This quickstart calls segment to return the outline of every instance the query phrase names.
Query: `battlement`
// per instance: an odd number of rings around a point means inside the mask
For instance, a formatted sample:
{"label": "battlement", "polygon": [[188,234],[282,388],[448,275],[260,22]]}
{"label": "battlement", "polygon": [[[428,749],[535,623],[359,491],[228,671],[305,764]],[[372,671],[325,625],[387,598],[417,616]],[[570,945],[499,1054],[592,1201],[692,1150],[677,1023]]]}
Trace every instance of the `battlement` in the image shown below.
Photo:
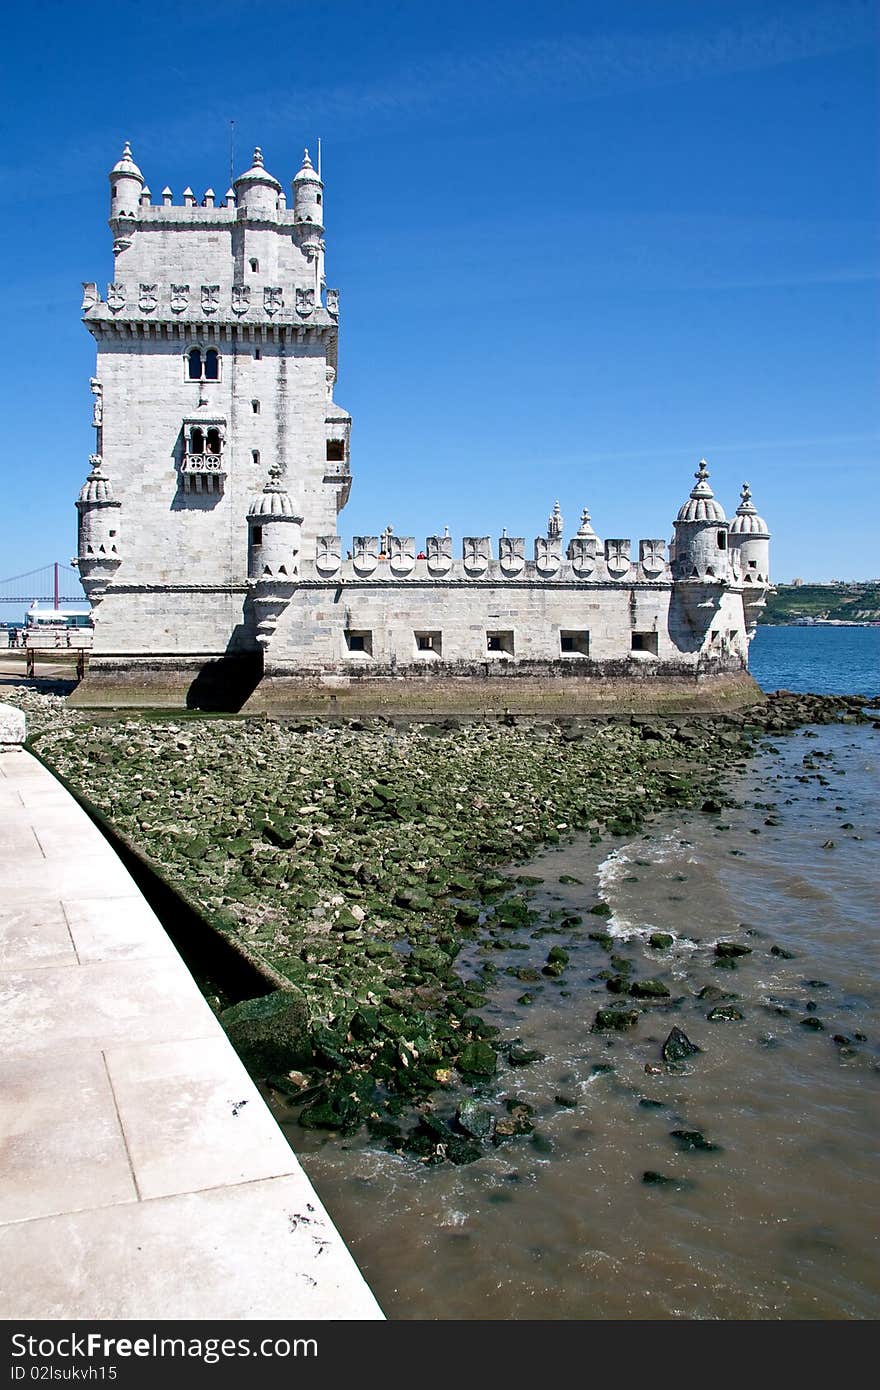
{"label": "battlement", "polygon": [[348,547],[339,535],[318,535],[314,561],[304,561],[299,570],[303,578],[393,581],[399,580],[504,583],[509,581],[614,584],[668,584],[673,579],[663,539],[640,539],[637,556],[631,556],[631,542],[627,539],[601,541],[574,537],[563,552],[560,538],[535,537],[531,557],[527,560],[525,538],[502,535],[498,540],[496,557],[489,537],[463,536],[458,557],[453,555],[453,539],[450,535],[430,536],[418,548],[415,538],[386,534],[382,536],[355,536]]}

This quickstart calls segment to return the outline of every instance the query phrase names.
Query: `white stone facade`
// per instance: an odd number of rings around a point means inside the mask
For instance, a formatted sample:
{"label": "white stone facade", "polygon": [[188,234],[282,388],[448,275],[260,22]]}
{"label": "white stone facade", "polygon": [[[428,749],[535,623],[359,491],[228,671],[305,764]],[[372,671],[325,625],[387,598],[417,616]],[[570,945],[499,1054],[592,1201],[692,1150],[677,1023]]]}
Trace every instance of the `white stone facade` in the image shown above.
{"label": "white stone facade", "polygon": [[156,206],[127,147],[110,176],[114,274],[104,298],[92,282],[84,286],[83,319],[97,341],[92,470],[79,498],[79,562],[84,588],[98,608],[92,674],[152,663],[186,665],[261,652],[265,672],[332,683],[342,677],[571,676],[707,676],[746,669],[748,642],[769,584],[769,535],[746,490],[732,524],[712,495],[705,463],[678,517],[669,555],[663,539],[598,539],[586,511],[568,543],[557,504],[541,537],[461,537],[342,536],[336,522],[350,490],[350,416],[332,400],[337,366],[339,295],[324,283],[323,186],[307,155],[292,184],[291,206],[256,150],[253,165],[222,198],[185,191],[181,207],[167,188]]}

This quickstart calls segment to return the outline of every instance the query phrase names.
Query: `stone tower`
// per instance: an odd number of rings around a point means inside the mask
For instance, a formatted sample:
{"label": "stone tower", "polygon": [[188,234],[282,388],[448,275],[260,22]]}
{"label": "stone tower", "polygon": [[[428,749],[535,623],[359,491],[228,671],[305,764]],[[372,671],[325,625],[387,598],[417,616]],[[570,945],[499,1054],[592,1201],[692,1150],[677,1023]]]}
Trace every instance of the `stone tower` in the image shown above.
{"label": "stone tower", "polygon": [[[314,559],[317,536],[335,532],[337,513],[348,497],[350,417],[331,398],[337,365],[339,295],[324,284],[323,185],[307,154],[292,184],[292,208],[288,209],[281,184],[266,168],[260,150],[221,201],[209,188],[199,201],[188,186],[178,204],[167,187],[156,206],[128,145],[110,173],[110,221],[116,270],[103,299],[93,283],[84,286],[83,319],[97,342],[97,366],[93,386],[100,404],[99,477],[79,505],[88,531],[103,468],[113,480],[113,502],[129,520],[123,553],[126,601],[104,607],[99,646],[132,652],[152,643],[169,654],[193,650],[193,620],[200,631],[194,646],[206,653],[225,649],[232,629],[246,646],[253,641],[241,621],[241,595],[248,581],[248,507],[273,469],[301,510],[301,551]],[[174,586],[190,588],[186,625],[175,619]]]}

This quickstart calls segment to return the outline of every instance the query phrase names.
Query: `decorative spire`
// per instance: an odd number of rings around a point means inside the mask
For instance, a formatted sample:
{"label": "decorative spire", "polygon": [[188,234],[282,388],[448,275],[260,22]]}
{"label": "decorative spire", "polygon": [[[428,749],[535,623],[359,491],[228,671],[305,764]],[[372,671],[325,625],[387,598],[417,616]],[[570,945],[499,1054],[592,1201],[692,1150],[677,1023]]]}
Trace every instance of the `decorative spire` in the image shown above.
{"label": "decorative spire", "polygon": [[689,495],[689,500],[680,508],[677,519],[678,522],[693,522],[722,523],[726,521],[723,509],[715,499],[708,481],[709,471],[706,459],[701,459],[697,470],[694,475],[697,480]]}
{"label": "decorative spire", "polygon": [[592,527],[590,514],[587,508],[582,509],[580,526],[577,535],[581,538],[591,538],[595,537],[595,533]]}
{"label": "decorative spire", "polygon": [[743,515],[755,512],[755,508],[751,501],[751,490],[748,482],[743,482],[741,492],[741,502],[737,509],[737,514]]}
{"label": "decorative spire", "polygon": [[277,463],[273,463],[268,470],[268,480],[265,486],[265,490],[279,491],[283,490],[281,484],[282,472],[281,468]]}
{"label": "decorative spire", "polygon": [[133,160],[133,156],[129,140],[125,140],[122,156],[123,159],[128,159]]}
{"label": "decorative spire", "polygon": [[698,469],[694,475],[697,480],[696,484],[690,494],[691,498],[699,499],[702,498],[712,498],[714,495],[708,481],[710,475],[707,463],[705,459],[701,459],[699,463]]}
{"label": "decorative spire", "polygon": [[556,500],[550,517],[548,521],[548,539],[557,540],[561,538],[563,531],[563,519],[561,514],[559,501]]}
{"label": "decorative spire", "polygon": [[253,167],[258,168],[264,168],[264,163],[261,149],[258,145],[254,150],[253,157]]}

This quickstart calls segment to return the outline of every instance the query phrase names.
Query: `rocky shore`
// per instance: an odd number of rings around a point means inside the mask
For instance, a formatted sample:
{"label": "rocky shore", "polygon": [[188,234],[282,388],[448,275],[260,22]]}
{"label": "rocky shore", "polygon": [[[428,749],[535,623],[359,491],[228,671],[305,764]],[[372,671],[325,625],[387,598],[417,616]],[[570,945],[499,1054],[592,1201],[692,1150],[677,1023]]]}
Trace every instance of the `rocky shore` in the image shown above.
{"label": "rocky shore", "polygon": [[[480,1014],[499,970],[522,979],[521,1007],[528,1009],[530,982],[564,979],[569,953],[561,943],[583,934],[606,956],[608,1001],[591,1026],[600,1033],[633,1028],[643,1012],[668,1006],[669,990],[661,979],[636,979],[603,928],[606,904],[585,898],[580,912],[537,911],[533,899],[538,880],[508,867],[584,832],[592,838],[631,836],[658,811],[687,806],[713,814],[730,804],[726,777],[764,737],[806,724],[873,720],[862,698],[778,694],[742,712],[698,717],[424,724],[352,721],[343,725],[263,720],[86,716],[19,687],[3,697],[28,709],[37,751],[224,934],[241,943],[283,987],[242,1003],[212,999],[231,1038],[252,1070],[295,1106],[301,1124],[350,1134],[365,1124],[374,1139],[425,1161],[466,1162],[533,1129],[530,1108],[515,1094],[495,1095],[492,1082],[500,1066],[526,1067],[541,1057],[488,1024]],[[515,964],[522,942],[551,937],[541,971]],[[659,1064],[675,1067],[682,1044],[672,1031]],[[736,942],[717,959],[735,968]],[[669,942],[651,940],[659,959]]]}

